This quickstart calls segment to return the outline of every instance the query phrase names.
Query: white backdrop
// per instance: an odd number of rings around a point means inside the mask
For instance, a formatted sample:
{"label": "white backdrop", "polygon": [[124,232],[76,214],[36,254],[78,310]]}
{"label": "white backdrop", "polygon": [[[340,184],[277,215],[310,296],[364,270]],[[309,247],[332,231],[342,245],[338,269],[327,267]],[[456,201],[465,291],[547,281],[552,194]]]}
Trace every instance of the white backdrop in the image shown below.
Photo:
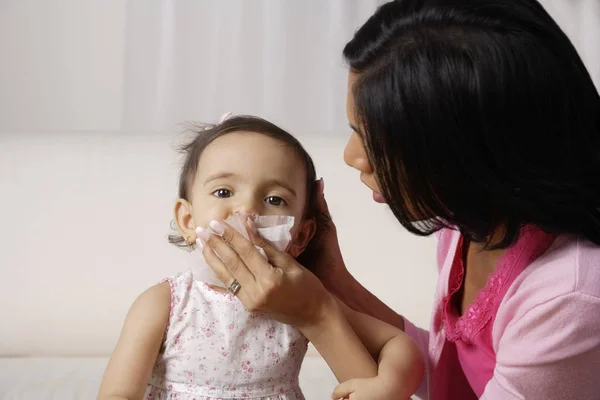
{"label": "white backdrop", "polygon": [[103,0],[1,0],[0,5],[0,51],[3,71],[0,75],[0,130],[100,130],[165,129],[187,119],[214,120],[227,110],[260,115],[280,123],[296,132],[321,132],[346,131],[344,100],[346,73],[341,53],[344,44],[381,1],[369,0],[313,0],[291,1],[269,0]]}
{"label": "white backdrop", "polygon": [[[344,112],[345,70],[341,50],[354,31],[383,0],[129,0],[0,0],[0,132],[30,131],[60,131],[165,130],[184,120],[195,119],[213,121],[226,111],[256,114],[274,120],[295,133],[347,132]],[[577,45],[596,81],[600,82],[600,0],[542,0]]]}

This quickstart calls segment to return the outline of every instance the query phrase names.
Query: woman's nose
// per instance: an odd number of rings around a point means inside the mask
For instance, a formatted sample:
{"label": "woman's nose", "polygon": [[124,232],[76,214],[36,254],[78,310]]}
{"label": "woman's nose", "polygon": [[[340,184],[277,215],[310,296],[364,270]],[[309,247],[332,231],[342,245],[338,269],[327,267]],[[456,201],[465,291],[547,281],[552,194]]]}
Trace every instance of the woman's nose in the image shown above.
{"label": "woman's nose", "polygon": [[344,160],[346,164],[355,169],[361,172],[368,173],[373,173],[370,163],[368,159],[367,154],[362,141],[358,134],[354,132],[351,136],[344,150]]}

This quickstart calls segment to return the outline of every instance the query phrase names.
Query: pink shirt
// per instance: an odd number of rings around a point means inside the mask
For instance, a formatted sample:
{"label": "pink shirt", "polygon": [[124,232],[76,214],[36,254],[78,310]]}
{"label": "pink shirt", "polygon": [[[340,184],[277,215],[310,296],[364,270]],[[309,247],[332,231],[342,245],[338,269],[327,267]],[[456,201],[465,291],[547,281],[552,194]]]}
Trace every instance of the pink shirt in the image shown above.
{"label": "pink shirt", "polygon": [[517,242],[507,250],[498,262],[496,269],[490,275],[487,283],[477,294],[471,305],[459,317],[456,307],[456,302],[461,300],[456,294],[462,286],[465,273],[463,251],[465,242],[461,236],[458,243],[449,277],[448,294],[444,299],[443,318],[446,339],[454,343],[456,347],[458,360],[467,379],[475,394],[479,397],[483,394],[486,385],[493,378],[493,371],[496,364],[496,356],[492,343],[492,333],[493,321],[506,291],[521,272],[546,251],[554,241],[555,236],[546,233],[534,226],[528,226],[523,229]]}
{"label": "pink shirt", "polygon": [[461,318],[451,313],[449,299],[455,288],[460,269],[454,268],[461,235],[456,231],[444,230],[439,234],[438,260],[440,275],[437,287],[430,331],[423,331],[405,320],[405,330],[419,344],[427,358],[427,374],[417,394],[424,399],[455,399],[466,400],[479,398],[489,400],[534,399],[554,400],[600,398],[600,247],[571,236],[560,236],[556,239],[537,230],[526,230],[517,245],[507,251],[486,287]]}

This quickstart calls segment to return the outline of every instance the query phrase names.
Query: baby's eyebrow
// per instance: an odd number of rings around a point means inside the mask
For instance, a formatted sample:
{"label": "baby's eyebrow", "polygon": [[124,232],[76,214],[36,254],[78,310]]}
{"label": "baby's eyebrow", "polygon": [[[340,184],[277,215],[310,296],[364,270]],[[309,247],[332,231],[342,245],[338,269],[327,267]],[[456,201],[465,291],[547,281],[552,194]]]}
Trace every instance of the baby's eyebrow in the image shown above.
{"label": "baby's eyebrow", "polygon": [[267,186],[279,186],[290,192],[292,195],[296,197],[297,195],[295,190],[294,190],[288,185],[282,181],[280,180],[274,179],[267,182]]}
{"label": "baby's eyebrow", "polygon": [[234,173],[226,172],[222,172],[224,173],[220,173],[213,175],[209,176],[205,181],[204,184],[207,184],[211,182],[212,181],[220,179],[232,178],[236,176]]}

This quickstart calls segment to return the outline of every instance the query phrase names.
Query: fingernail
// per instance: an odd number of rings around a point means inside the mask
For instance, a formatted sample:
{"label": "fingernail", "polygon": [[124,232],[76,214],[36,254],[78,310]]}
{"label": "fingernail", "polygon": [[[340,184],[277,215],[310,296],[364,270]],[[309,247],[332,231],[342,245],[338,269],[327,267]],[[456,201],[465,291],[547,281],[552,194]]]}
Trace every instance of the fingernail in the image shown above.
{"label": "fingernail", "polygon": [[317,184],[318,190],[320,194],[324,194],[324,180],[325,179],[321,178],[317,181]]}
{"label": "fingernail", "polygon": [[204,243],[208,240],[210,236],[210,232],[202,228],[199,227],[195,229],[198,236],[198,239],[202,241]]}
{"label": "fingernail", "polygon": [[197,238],[196,241],[197,246],[202,250],[204,246],[204,244],[202,240],[203,239]]}
{"label": "fingernail", "polygon": [[210,228],[218,235],[222,235],[223,234],[225,230],[225,227],[221,222],[214,220],[209,223]]}

